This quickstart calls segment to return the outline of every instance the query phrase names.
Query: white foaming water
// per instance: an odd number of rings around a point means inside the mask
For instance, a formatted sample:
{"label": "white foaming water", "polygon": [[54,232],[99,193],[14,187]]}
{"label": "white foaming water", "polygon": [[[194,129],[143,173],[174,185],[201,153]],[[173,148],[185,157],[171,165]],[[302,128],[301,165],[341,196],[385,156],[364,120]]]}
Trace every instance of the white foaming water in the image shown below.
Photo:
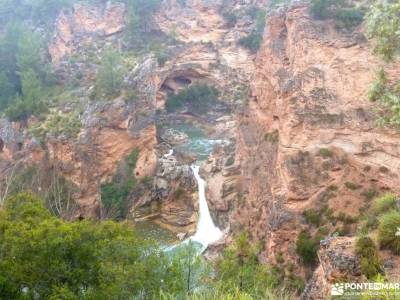
{"label": "white foaming water", "polygon": [[205,181],[200,177],[199,172],[200,166],[192,166],[191,168],[193,171],[196,180],[198,184],[199,202],[199,220],[198,220],[196,233],[189,239],[199,243],[203,246],[204,251],[208,245],[218,240],[222,237],[222,233],[220,229],[215,225],[211,217],[207,202],[205,195]]}

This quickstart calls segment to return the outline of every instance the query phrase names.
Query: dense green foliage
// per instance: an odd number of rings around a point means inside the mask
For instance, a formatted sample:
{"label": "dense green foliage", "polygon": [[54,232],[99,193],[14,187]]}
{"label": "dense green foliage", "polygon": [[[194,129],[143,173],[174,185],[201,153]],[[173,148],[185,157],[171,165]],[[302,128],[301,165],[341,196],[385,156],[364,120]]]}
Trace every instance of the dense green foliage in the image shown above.
{"label": "dense green foliage", "polygon": [[400,81],[395,82],[394,84],[390,84],[387,78],[385,71],[382,68],[377,74],[376,79],[373,84],[369,92],[369,99],[372,101],[377,101],[381,106],[383,110],[380,115],[379,123],[383,125],[387,124],[396,126],[400,126]]}
{"label": "dense green foliage", "polygon": [[158,293],[160,289],[168,290],[175,284],[168,275],[171,270],[172,265],[168,264],[160,251],[149,242],[139,238],[127,223],[79,221],[69,223],[52,216],[43,206],[40,200],[29,194],[19,194],[9,199],[0,214],[0,247],[1,251],[0,260],[0,299],[127,299],[135,296],[147,299]]}
{"label": "dense green foliage", "polygon": [[400,12],[400,3],[397,1],[386,1],[378,0],[372,5],[367,16],[367,24],[370,35],[375,38],[376,42],[375,52],[389,61],[394,59],[399,54],[400,48],[400,36],[399,32],[400,28],[400,20],[399,16]]}
{"label": "dense green foliage", "polygon": [[48,65],[43,57],[44,51],[44,46],[41,38],[36,33],[17,23],[9,23],[6,27],[3,33],[0,33],[0,87],[2,88],[0,94],[0,109],[6,109],[6,115],[12,120],[21,120],[25,119],[32,114],[38,115],[46,111],[46,107],[43,102],[43,85],[48,85],[52,84],[51,75]]}
{"label": "dense green foliage", "polygon": [[249,49],[253,52],[255,52],[260,48],[262,40],[262,36],[260,33],[253,31],[253,32],[239,39],[239,44],[244,47]]}
{"label": "dense green foliage", "polygon": [[112,48],[108,48],[103,51],[99,67],[97,72],[95,86],[95,91],[96,97],[104,97],[108,99],[115,97],[119,95],[123,79],[124,72],[122,62],[122,58],[119,52]]}
{"label": "dense green foliage", "polygon": [[64,114],[58,113],[56,114],[51,114],[47,116],[46,120],[30,128],[31,134],[40,140],[40,141],[45,142],[48,136],[57,137],[75,138],[79,133],[81,129],[82,125],[81,121],[77,113],[72,113]]}
{"label": "dense green foliage", "polygon": [[185,107],[196,113],[202,113],[207,112],[210,107],[213,104],[218,100],[219,93],[217,89],[213,87],[209,86],[205,84],[194,84],[180,91],[176,94],[169,94],[166,104],[166,108],[168,112],[173,112],[180,108]]}
{"label": "dense green foliage", "polygon": [[277,287],[279,284],[278,275],[271,267],[259,264],[257,256],[259,252],[258,247],[252,246],[249,242],[248,235],[245,233],[241,233],[235,240],[233,245],[224,251],[222,258],[217,263],[217,269],[216,267],[217,276],[222,284],[220,288],[229,293],[234,293],[237,291],[244,292],[255,297],[262,299],[266,290]]}
{"label": "dense green foliage", "polygon": [[256,7],[248,9],[247,14],[255,20],[255,27],[252,32],[245,36],[239,39],[238,43],[242,46],[249,49],[253,52],[257,52],[261,45],[263,39],[263,35],[264,29],[266,22],[266,12],[264,9],[260,9]]}
{"label": "dense green foliage", "polygon": [[315,265],[317,261],[317,252],[319,248],[320,236],[312,237],[308,232],[304,231],[300,233],[296,242],[296,252],[300,257],[305,265]]}
{"label": "dense green foliage", "polygon": [[303,215],[305,219],[308,224],[311,224],[317,227],[321,225],[322,220],[322,216],[320,212],[316,210],[312,209],[310,209],[303,212]]}
{"label": "dense green foliage", "polygon": [[311,12],[314,18],[319,19],[327,19],[334,18],[338,28],[342,29],[346,29],[350,30],[359,25],[363,21],[364,17],[364,11],[360,8],[353,5],[351,1],[345,0],[312,0],[310,8]]}
{"label": "dense green foliage", "polygon": [[381,248],[391,249],[394,254],[400,255],[400,234],[399,230],[400,226],[400,212],[393,210],[383,215],[379,218],[378,237],[379,244]]}
{"label": "dense green foliage", "polygon": [[163,252],[151,241],[138,236],[134,229],[134,225],[127,222],[117,223],[112,221],[98,222],[83,220],[72,222],[65,222],[53,216],[43,205],[40,199],[28,193],[21,193],[8,198],[0,213],[0,299],[7,299],[235,299],[290,299],[283,293],[277,293],[272,287],[278,286],[277,275],[257,261],[257,250],[248,243],[247,235],[241,235],[233,247],[228,249],[219,262],[216,273],[210,272],[211,270],[198,254],[198,247],[191,242],[182,245],[171,252]]}
{"label": "dense green foliage", "polygon": [[[400,52],[400,3],[397,1],[386,1],[378,0],[372,5],[367,16],[367,23],[370,36],[374,38],[375,44],[375,53],[381,56],[387,61],[394,61]],[[382,68],[377,74],[376,79],[368,94],[371,101],[378,101],[383,109],[380,115],[380,120],[381,125],[388,124],[398,126],[400,125],[400,79],[389,81],[384,70]]]}
{"label": "dense green foliage", "polygon": [[362,236],[357,238],[356,244],[356,248],[355,252],[360,258],[361,270],[364,275],[369,279],[373,279],[378,274],[382,273],[382,269],[376,247],[374,241],[368,236]]}
{"label": "dense green foliage", "polygon": [[119,165],[116,173],[111,182],[102,184],[101,189],[102,216],[101,217],[122,219],[127,216],[129,208],[129,201],[128,197],[131,190],[135,187],[136,183],[134,172],[139,154],[139,149],[134,149]]}

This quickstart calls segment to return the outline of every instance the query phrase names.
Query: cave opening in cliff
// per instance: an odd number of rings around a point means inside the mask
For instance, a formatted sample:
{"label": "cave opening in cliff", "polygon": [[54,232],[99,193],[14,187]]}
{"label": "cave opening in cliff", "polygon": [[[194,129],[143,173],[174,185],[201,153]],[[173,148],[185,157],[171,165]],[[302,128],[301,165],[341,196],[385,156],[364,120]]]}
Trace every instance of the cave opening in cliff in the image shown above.
{"label": "cave opening in cliff", "polygon": [[192,80],[186,77],[182,76],[178,76],[174,78],[174,81],[181,86],[187,86],[191,84],[192,82]]}
{"label": "cave opening in cliff", "polygon": [[187,87],[191,84],[192,84],[193,80],[187,76],[181,75],[178,76],[170,77],[165,80],[161,86],[160,91],[168,94],[172,93],[176,93],[178,91]]}

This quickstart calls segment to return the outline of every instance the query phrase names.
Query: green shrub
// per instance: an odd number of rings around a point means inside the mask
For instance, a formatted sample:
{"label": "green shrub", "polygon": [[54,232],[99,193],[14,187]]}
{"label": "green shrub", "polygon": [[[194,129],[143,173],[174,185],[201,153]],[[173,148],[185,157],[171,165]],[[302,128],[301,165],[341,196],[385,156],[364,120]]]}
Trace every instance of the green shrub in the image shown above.
{"label": "green shrub", "polygon": [[366,217],[365,226],[367,230],[372,230],[377,228],[379,224],[379,222],[376,216],[372,215],[370,215]]}
{"label": "green shrub", "polygon": [[228,26],[229,27],[234,27],[237,21],[237,16],[234,12],[230,11],[224,11],[222,14],[222,15]]}
{"label": "green shrub", "polygon": [[[287,282],[288,288],[290,290],[292,290],[299,294],[300,294],[304,291],[305,285],[304,279],[300,276],[298,276],[291,274],[288,278],[286,282]],[[272,298],[270,299],[274,299],[276,298]]]}
{"label": "green shrub", "polygon": [[351,190],[356,190],[360,188],[361,186],[359,184],[351,182],[345,182],[346,189],[347,188]]}
{"label": "green shrub", "polygon": [[340,28],[350,29],[355,27],[362,23],[364,18],[364,12],[362,11],[358,8],[345,8],[341,9],[338,9],[335,17],[337,25]]}
{"label": "green shrub", "polygon": [[238,42],[240,46],[244,47],[250,50],[255,53],[256,52],[257,52],[261,45],[263,39],[261,34],[257,32],[253,32],[248,35],[241,38],[240,38]]}
{"label": "green shrub", "polygon": [[335,185],[330,185],[327,189],[330,191],[337,191],[338,189],[339,188]]}
{"label": "green shrub", "polygon": [[393,194],[387,193],[389,194],[385,194],[376,199],[374,205],[374,210],[377,214],[381,214],[389,211],[396,208],[397,196]]}
{"label": "green shrub", "polygon": [[357,239],[356,244],[355,252],[360,258],[361,270],[364,275],[369,279],[371,279],[382,272],[381,266],[377,250],[375,244],[372,239],[368,236],[362,236]]}
{"label": "green shrub", "polygon": [[372,169],[372,167],[368,165],[364,167],[363,170],[363,171],[368,172]]}
{"label": "green shrub", "polygon": [[387,172],[388,174],[389,170],[387,167],[383,166],[381,166],[380,168],[379,166],[379,171],[386,174]]}
{"label": "green shrub", "polygon": [[359,218],[351,216],[341,211],[337,217],[337,221],[338,220],[344,223],[345,224],[352,224],[357,222]]}
{"label": "green shrub", "polygon": [[278,143],[279,141],[279,132],[278,130],[274,130],[274,131],[267,133],[264,136],[264,140],[269,143],[274,144]]}
{"label": "green shrub", "polygon": [[328,158],[333,157],[333,153],[330,149],[324,148],[320,148],[318,152],[319,156],[323,157],[324,158]]}
{"label": "green shrub", "polygon": [[[371,3],[367,18],[367,26],[370,37],[374,38],[375,44],[374,52],[380,55],[387,61],[393,61],[400,54],[400,34],[399,36],[400,26],[399,18],[400,6],[398,1],[375,1],[375,3]],[[383,69],[383,68],[378,73],[377,78],[369,92],[369,98],[373,101],[378,101],[382,112],[378,120],[381,125],[389,124],[398,127],[400,124],[400,82],[397,77],[397,82],[390,84]]]}
{"label": "green shrub", "polygon": [[308,224],[311,224],[317,227],[321,225],[322,221],[321,218],[321,214],[320,212],[313,209],[310,209],[303,212],[303,215],[305,219]]}
{"label": "green shrub", "polygon": [[[235,239],[234,243],[224,251],[222,257],[217,261],[216,268],[217,277],[223,282],[226,290],[230,292],[238,288],[243,292],[259,294],[264,289],[277,287],[279,283],[277,273],[271,267],[261,264],[258,260],[259,247],[252,245],[249,240],[248,234],[244,233],[240,233]],[[261,293],[258,298],[263,296]]]}
{"label": "green shrub", "polygon": [[359,8],[354,6],[350,1],[346,0],[311,0],[310,10],[313,17],[320,20],[332,18],[336,21],[336,27],[350,30],[362,23],[364,16],[364,12]]}
{"label": "green shrub", "polygon": [[375,42],[375,47],[374,52],[382,56],[385,60],[389,61],[394,60],[396,56],[400,53],[400,37],[398,33],[400,29],[400,23],[398,22],[400,7],[397,1],[375,1],[371,3],[367,18],[368,32],[370,36],[374,38]]}
{"label": "green shrub", "polygon": [[97,71],[95,83],[95,96],[106,97],[104,98],[110,99],[119,96],[124,75],[125,71],[122,62],[122,57],[120,53],[116,50],[111,47],[108,47],[103,51],[99,66]]}
{"label": "green shrub", "polygon": [[140,182],[141,182],[141,184],[150,189],[152,187],[153,181],[153,177],[149,176],[146,176],[142,178]]}
{"label": "green shrub", "polygon": [[235,159],[234,156],[230,156],[226,161],[225,163],[225,167],[231,166],[235,163]]}
{"label": "green shrub", "polygon": [[245,36],[240,38],[238,42],[239,45],[248,49],[253,53],[257,52],[261,45],[263,38],[263,34],[265,26],[266,20],[266,9],[261,9],[255,6],[253,6],[246,10],[246,14],[255,20],[255,27],[252,32]]}
{"label": "green shrub", "polygon": [[79,133],[81,129],[82,124],[77,113],[70,113],[68,114],[56,114],[48,116],[46,120],[38,126],[30,128],[30,131],[35,137],[41,140],[45,141],[47,134],[49,134],[55,137],[59,137],[63,135],[68,138],[75,138]]}
{"label": "green shrub", "polygon": [[390,249],[394,254],[399,255],[400,253],[400,213],[397,211],[392,211],[383,215],[379,218],[378,235],[378,239],[380,247],[386,249]]}
{"label": "green shrub", "polygon": [[315,265],[317,262],[317,252],[319,248],[319,243],[320,239],[317,237],[312,238],[308,232],[304,231],[300,233],[296,242],[296,252],[300,257],[305,265]]}
{"label": "green shrub", "polygon": [[129,201],[128,197],[131,191],[136,185],[136,180],[134,172],[139,154],[139,149],[134,149],[119,165],[115,174],[111,182],[103,183],[101,186],[101,201],[103,209],[104,217],[110,218],[125,219],[129,211]]}
{"label": "green shrub", "polygon": [[215,103],[218,99],[219,93],[215,87],[211,87],[205,84],[193,84],[187,88],[178,92],[177,94],[169,94],[166,104],[166,108],[168,112],[173,112],[184,106],[186,106],[190,109],[197,113],[204,113],[209,110],[210,106]]}
{"label": "green shrub", "polygon": [[366,190],[361,193],[362,197],[363,195],[367,201],[369,201],[376,197],[378,195],[378,191],[374,188],[369,188],[371,189]]}
{"label": "green shrub", "polygon": [[332,7],[336,0],[312,0],[311,3],[310,10],[313,17],[317,19],[325,19],[332,16]]}
{"label": "green shrub", "polygon": [[[41,199],[26,193],[21,193],[8,199],[4,208],[0,209],[0,238],[1,252],[0,293],[2,299],[143,299],[143,291],[146,291],[146,299],[150,299],[159,294],[160,289],[176,291],[179,286],[180,269],[170,265],[161,251],[151,241],[137,235],[131,223],[123,222],[81,220],[73,222],[67,222],[53,216],[45,208]],[[20,287],[30,287],[26,290]]]}
{"label": "green shrub", "polygon": [[337,232],[339,236],[349,236],[351,232],[351,226],[350,228],[349,224],[344,224],[342,227],[338,228],[335,229],[335,232]]}
{"label": "green shrub", "polygon": [[128,41],[132,43],[143,43],[143,40],[146,39],[146,35],[149,35],[153,25],[154,21],[154,15],[159,8],[161,4],[161,0],[126,0],[127,4],[127,22],[125,31],[125,36]]}

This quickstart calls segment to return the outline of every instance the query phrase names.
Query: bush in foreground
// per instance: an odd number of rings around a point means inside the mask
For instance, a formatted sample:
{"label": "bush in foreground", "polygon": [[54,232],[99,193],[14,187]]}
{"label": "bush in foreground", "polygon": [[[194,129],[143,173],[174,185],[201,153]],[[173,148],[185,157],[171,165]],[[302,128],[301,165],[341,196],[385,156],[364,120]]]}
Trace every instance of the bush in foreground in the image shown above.
{"label": "bush in foreground", "polygon": [[320,239],[317,237],[311,237],[309,233],[304,231],[300,233],[296,242],[296,252],[300,257],[305,265],[315,265],[317,262],[317,252],[319,248],[319,243]]}
{"label": "bush in foreground", "polygon": [[30,194],[22,193],[7,199],[4,209],[0,210],[0,243],[1,247],[0,266],[0,299],[130,299],[136,296],[143,295],[149,298],[158,293],[160,289],[170,290],[170,279],[164,275],[171,271],[162,254],[152,243],[137,236],[132,227],[127,223],[82,221],[72,222],[65,222],[51,215],[43,205],[41,200]]}
{"label": "bush in foreground", "polygon": [[400,213],[394,210],[381,216],[379,220],[378,233],[378,240],[381,248],[393,250],[391,251],[398,256],[400,253]]}
{"label": "bush in foreground", "polygon": [[356,244],[356,254],[360,257],[361,269],[362,273],[369,279],[371,279],[382,272],[381,265],[380,267],[380,262],[376,247],[374,241],[368,236],[362,236],[357,239]]}

